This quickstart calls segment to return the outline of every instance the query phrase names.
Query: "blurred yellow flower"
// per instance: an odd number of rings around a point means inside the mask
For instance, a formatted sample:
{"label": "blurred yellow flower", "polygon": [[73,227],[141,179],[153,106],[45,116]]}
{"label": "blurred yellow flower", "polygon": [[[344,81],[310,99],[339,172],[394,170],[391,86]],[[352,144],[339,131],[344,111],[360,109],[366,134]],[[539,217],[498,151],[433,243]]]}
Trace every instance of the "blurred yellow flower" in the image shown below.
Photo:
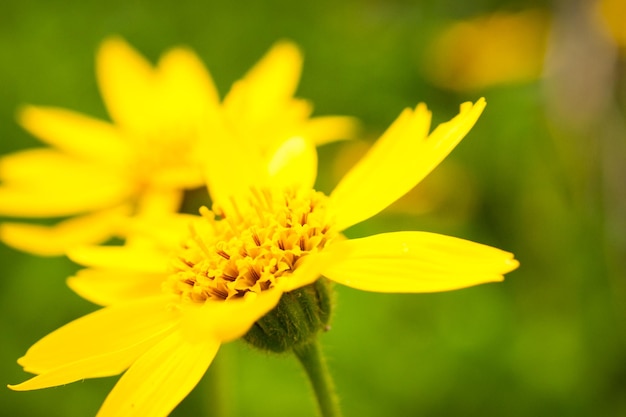
{"label": "blurred yellow flower", "polygon": [[546,13],[538,10],[528,10],[516,13],[506,13],[502,12],[455,23],[443,30],[434,40],[427,50],[427,54],[424,60],[424,72],[436,85],[459,91],[476,90],[494,85],[519,82],[530,81],[538,78],[542,70],[550,25],[550,19]]}
{"label": "blurred yellow flower", "polygon": [[41,255],[59,255],[76,244],[99,243],[118,233],[123,219],[131,215],[146,215],[177,212],[185,190],[201,186],[205,183],[203,167],[212,142],[236,140],[264,149],[267,155],[289,137],[298,136],[319,144],[352,136],[356,124],[352,118],[335,116],[310,118],[312,108],[308,102],[293,97],[301,73],[302,57],[296,45],[281,41],[241,80],[236,82],[222,105],[210,75],[198,58],[189,50],[177,47],[165,53],[155,68],[120,38],[110,38],[103,43],[97,55],[97,73],[100,90],[113,123],[102,121],[68,110],[50,107],[27,106],[18,114],[22,127],[52,147],[22,151],[0,158],[0,216],[38,218],[71,217],[51,227],[25,223],[5,223],[0,228],[0,239],[13,247]]}
{"label": "blurred yellow flower", "polygon": [[626,48],[626,3],[622,0],[601,0],[596,3],[601,25],[605,29],[615,42],[618,45],[623,49]]}
{"label": "blurred yellow flower", "polygon": [[200,216],[178,215],[156,227],[138,224],[134,233],[154,234],[155,244],[74,248],[69,255],[77,262],[89,267],[70,279],[69,285],[84,297],[106,307],[72,322],[41,339],[18,361],[27,371],[38,375],[11,389],[32,390],[125,372],[100,409],[99,416],[165,416],[192,390],[209,366],[221,344],[243,336],[285,296],[328,279],[360,290],[399,293],[445,291],[503,279],[502,275],[519,266],[511,253],[465,240],[426,232],[394,232],[347,240],[342,231],[377,214],[412,188],[443,160],[472,127],[485,107],[483,98],[475,104],[464,103],[458,116],[429,133],[431,116],[424,104],[404,111],[363,158],[344,177],[329,196],[311,189],[316,178],[315,147],[298,137],[286,142],[274,154],[265,170],[246,164],[261,151],[253,149],[249,154],[225,145],[208,155],[214,210],[203,208]]}

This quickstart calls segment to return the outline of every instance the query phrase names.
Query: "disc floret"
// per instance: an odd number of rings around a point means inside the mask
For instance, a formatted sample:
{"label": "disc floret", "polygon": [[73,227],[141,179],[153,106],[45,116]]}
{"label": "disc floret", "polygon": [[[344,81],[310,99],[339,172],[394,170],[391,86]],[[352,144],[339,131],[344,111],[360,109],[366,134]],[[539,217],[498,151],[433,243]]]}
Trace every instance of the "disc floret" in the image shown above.
{"label": "disc floret", "polygon": [[201,209],[201,217],[191,228],[192,232],[176,257],[173,273],[165,284],[167,288],[180,296],[182,300],[197,303],[212,301],[223,301],[244,296],[248,292],[258,293],[273,287],[280,280],[287,279],[307,255],[321,251],[329,242],[337,237],[327,210],[327,198],[323,193],[312,190],[305,191],[296,189],[279,191],[267,189],[255,189],[246,200],[233,201],[234,210],[226,216],[217,206],[212,211],[205,207]]}

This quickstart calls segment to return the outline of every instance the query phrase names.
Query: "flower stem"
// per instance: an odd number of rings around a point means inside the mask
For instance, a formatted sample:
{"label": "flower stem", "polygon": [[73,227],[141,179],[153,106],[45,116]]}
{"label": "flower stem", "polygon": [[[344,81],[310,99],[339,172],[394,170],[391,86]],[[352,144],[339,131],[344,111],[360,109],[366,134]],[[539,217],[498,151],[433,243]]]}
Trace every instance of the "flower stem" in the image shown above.
{"label": "flower stem", "polygon": [[293,348],[294,352],[306,371],[315,393],[320,411],[321,417],[341,417],[337,396],[321,350],[316,337],[313,341]]}

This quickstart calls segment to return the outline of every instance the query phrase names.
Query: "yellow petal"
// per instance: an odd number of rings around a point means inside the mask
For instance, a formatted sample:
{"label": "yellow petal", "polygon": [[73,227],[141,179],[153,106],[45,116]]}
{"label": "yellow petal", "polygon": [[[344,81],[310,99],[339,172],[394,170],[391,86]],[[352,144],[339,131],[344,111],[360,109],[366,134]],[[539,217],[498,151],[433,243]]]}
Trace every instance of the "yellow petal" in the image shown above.
{"label": "yellow petal", "polygon": [[70,259],[79,264],[90,267],[126,271],[131,271],[151,273],[167,273],[169,265],[169,259],[160,251],[144,247],[112,246],[84,246],[71,248],[67,254]]}
{"label": "yellow petal", "polygon": [[161,333],[175,324],[177,319],[177,311],[167,307],[172,297],[160,296],[125,304],[107,307],[73,321],[51,333],[34,344],[18,362],[28,372],[39,374],[49,372],[72,363],[124,350],[153,337]]}
{"label": "yellow petal", "polygon": [[167,276],[166,274],[92,269],[84,269],[79,271],[75,276],[69,278],[67,281],[68,286],[75,292],[82,297],[96,304],[105,306],[133,301],[142,298],[156,296],[162,293],[162,284]]}
{"label": "yellow petal", "polygon": [[80,245],[95,244],[103,242],[117,234],[120,224],[130,213],[130,206],[123,206],[73,218],[60,222],[53,226],[48,226],[20,223],[4,223],[0,225],[0,240],[14,248],[41,256],[57,256],[65,254],[69,248]]}
{"label": "yellow petal", "polygon": [[175,332],[164,339],[136,361],[121,378],[107,398],[96,417],[116,417],[120,416],[131,417],[165,417],[181,402],[196,385],[209,367],[215,356],[220,345],[219,341],[205,337],[201,342],[191,343],[181,336],[180,332]]}
{"label": "yellow petal", "polygon": [[169,252],[180,247],[181,243],[189,237],[190,230],[206,223],[200,216],[183,214],[173,214],[166,216],[147,216],[133,217],[129,222],[125,231],[126,241],[125,247],[140,250]]}
{"label": "yellow petal", "polygon": [[66,188],[56,193],[53,189],[42,191],[38,190],[31,192],[27,190],[17,190],[0,188],[0,215],[16,217],[55,217],[68,216],[109,207],[121,203],[127,195],[127,189],[121,189],[115,184],[109,184],[109,188],[91,189],[74,189]]}
{"label": "yellow petal", "polygon": [[242,80],[234,84],[231,90],[223,101],[227,112],[239,113],[243,120],[257,121],[271,117],[275,110],[283,106],[294,94],[300,77],[302,62],[302,57],[300,52],[294,44],[289,42],[279,42],[248,72]]}
{"label": "yellow petal", "polygon": [[312,142],[308,141],[301,137],[293,137],[283,143],[271,159],[269,165],[269,174],[272,185],[282,188],[301,187],[309,189],[313,188],[317,173],[317,152]]}
{"label": "yellow petal", "polygon": [[395,232],[339,242],[328,250],[343,252],[349,250],[349,256],[324,270],[323,275],[338,283],[361,290],[380,292],[434,292],[451,290],[494,281],[501,281],[504,274],[513,270],[519,265],[512,254],[492,247],[457,238],[425,232]]}
{"label": "yellow petal", "polygon": [[183,315],[182,330],[188,340],[193,340],[211,337],[222,342],[227,342],[243,336],[255,322],[275,307],[284,291],[280,288],[272,288],[259,294],[249,293],[245,298],[233,299],[223,302],[207,302],[202,305],[190,304],[181,307]]}
{"label": "yellow petal", "polygon": [[312,118],[306,122],[304,136],[311,139],[318,146],[335,141],[340,140],[353,139],[356,135],[359,129],[360,124],[356,118],[345,116],[324,116]]}
{"label": "yellow petal", "polygon": [[321,276],[323,271],[335,264],[350,256],[350,249],[346,248],[342,251],[325,251],[309,255],[301,259],[292,275],[280,280],[278,288],[285,292],[289,292],[313,283]]}
{"label": "yellow petal", "polygon": [[424,105],[418,105],[414,112],[405,110],[366,155],[341,181],[330,196],[333,209],[336,213],[337,224],[341,231],[376,214],[401,197],[415,186],[443,160],[469,131],[480,115],[485,106],[485,99],[480,99],[476,104],[466,103],[462,104],[460,114],[447,123],[442,123],[427,137],[430,120],[430,114]]}
{"label": "yellow petal", "polygon": [[19,123],[32,134],[50,145],[62,151],[74,156],[91,160],[104,160],[121,164],[125,163],[131,156],[128,144],[121,138],[118,130],[111,124],[60,108],[27,106],[19,114]]}
{"label": "yellow petal", "polygon": [[251,186],[259,187],[267,183],[268,177],[267,160],[262,157],[259,147],[246,148],[237,137],[234,137],[224,129],[224,126],[215,126],[218,137],[227,138],[229,140],[220,140],[213,142],[209,152],[205,156],[205,162],[206,180],[212,201],[226,213],[235,213],[232,205],[233,199],[246,198],[250,191]]}
{"label": "yellow petal", "polygon": [[165,328],[143,340],[119,349],[69,362],[56,368],[36,376],[20,384],[14,385],[9,385],[9,388],[18,391],[22,391],[39,389],[62,385],[89,378],[95,378],[116,375],[124,371],[139,357],[151,348],[162,339],[171,330],[165,326]]}
{"label": "yellow petal", "polygon": [[219,105],[219,97],[215,86],[209,72],[197,56],[190,50],[183,48],[176,48],[169,51],[161,57],[158,67],[160,86],[163,96],[160,101],[163,106],[161,116],[175,123],[186,125],[192,122],[198,123],[207,119],[216,117]]}
{"label": "yellow petal", "polygon": [[137,204],[137,216],[146,217],[157,217],[177,212],[183,200],[183,192],[178,190],[164,189],[151,189],[143,191]]}
{"label": "yellow petal", "polygon": [[25,217],[53,217],[70,215],[117,205],[134,192],[134,184],[110,166],[90,163],[73,158],[51,149],[35,149],[11,154],[0,159],[0,177],[4,183],[0,188],[0,213],[7,216]]}
{"label": "yellow petal", "polygon": [[154,113],[156,74],[151,64],[122,39],[117,37],[106,39],[98,50],[96,66],[98,82],[105,103],[109,113],[115,122],[122,127],[137,132],[144,132],[149,129],[154,122]]}
{"label": "yellow petal", "polygon": [[[67,155],[53,149],[40,148],[13,153],[0,158],[0,178],[5,182],[13,185],[28,186],[40,189],[54,188],[60,189],[65,186],[88,185],[97,186],[107,178],[111,181],[120,177],[120,172],[113,166],[106,164],[98,164]],[[60,182],[68,184],[57,184]]]}

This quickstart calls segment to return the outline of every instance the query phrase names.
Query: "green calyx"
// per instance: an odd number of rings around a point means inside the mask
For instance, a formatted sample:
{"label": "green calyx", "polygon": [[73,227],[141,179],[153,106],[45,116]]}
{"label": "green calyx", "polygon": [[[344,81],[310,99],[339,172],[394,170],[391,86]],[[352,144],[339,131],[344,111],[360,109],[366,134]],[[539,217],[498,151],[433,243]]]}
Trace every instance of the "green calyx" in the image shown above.
{"label": "green calyx", "polygon": [[330,282],[323,277],[314,282],[314,283],[291,292],[283,294],[277,306],[271,311],[255,323],[243,338],[246,342],[259,349],[278,353],[287,351],[299,346],[309,343],[314,340],[319,331],[327,329],[330,319],[332,303]]}

